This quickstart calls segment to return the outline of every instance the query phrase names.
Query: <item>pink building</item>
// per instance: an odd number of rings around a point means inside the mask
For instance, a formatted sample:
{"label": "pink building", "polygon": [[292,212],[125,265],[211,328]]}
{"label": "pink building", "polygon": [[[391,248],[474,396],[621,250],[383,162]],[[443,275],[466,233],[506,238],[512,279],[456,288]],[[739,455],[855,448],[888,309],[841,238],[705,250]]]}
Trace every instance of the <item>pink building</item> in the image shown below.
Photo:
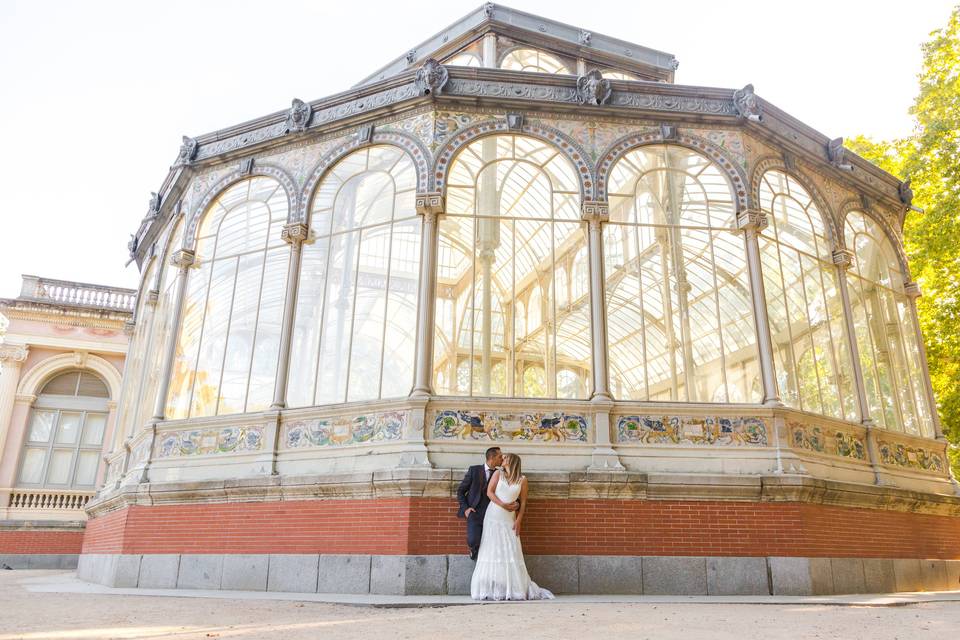
{"label": "pink building", "polygon": [[104,480],[103,455],[113,449],[115,416],[128,341],[125,325],[132,317],[136,294],[134,290],[24,276],[21,292],[16,299],[0,299],[0,564],[15,568],[76,567],[86,519],[84,507]]}

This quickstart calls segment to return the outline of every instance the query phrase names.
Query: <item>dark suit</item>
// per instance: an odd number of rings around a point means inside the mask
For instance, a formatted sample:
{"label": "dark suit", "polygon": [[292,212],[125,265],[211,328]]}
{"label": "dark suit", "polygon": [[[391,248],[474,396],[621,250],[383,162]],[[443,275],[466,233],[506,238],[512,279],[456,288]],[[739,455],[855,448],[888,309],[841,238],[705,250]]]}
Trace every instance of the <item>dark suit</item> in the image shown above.
{"label": "dark suit", "polygon": [[[467,544],[471,551],[471,555],[475,557],[479,548],[482,535],[483,521],[486,510],[490,502],[487,492],[487,485],[489,480],[486,476],[485,465],[480,464],[469,467],[458,488],[457,494],[459,503],[458,517],[467,519]],[[467,516],[464,514],[468,508],[472,508],[476,511]],[[490,474],[491,478],[495,470],[492,469]]]}

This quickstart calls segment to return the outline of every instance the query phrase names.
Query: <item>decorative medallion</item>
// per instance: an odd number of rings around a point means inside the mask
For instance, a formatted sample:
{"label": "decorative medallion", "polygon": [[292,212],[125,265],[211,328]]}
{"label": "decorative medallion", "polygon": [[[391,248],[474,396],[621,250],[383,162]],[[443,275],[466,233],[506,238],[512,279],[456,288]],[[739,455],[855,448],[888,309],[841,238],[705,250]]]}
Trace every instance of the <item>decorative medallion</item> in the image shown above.
{"label": "decorative medallion", "polygon": [[581,104],[602,105],[607,103],[610,99],[612,95],[612,89],[610,81],[604,78],[599,70],[593,69],[577,79],[576,100]]}
{"label": "decorative medallion", "polygon": [[309,125],[312,113],[312,107],[300,99],[294,98],[285,123],[287,132],[304,132]]}
{"label": "decorative medallion", "polygon": [[440,94],[443,88],[447,83],[449,79],[449,74],[447,69],[434,58],[428,58],[418,70],[416,75],[415,82],[417,88],[420,95]]}

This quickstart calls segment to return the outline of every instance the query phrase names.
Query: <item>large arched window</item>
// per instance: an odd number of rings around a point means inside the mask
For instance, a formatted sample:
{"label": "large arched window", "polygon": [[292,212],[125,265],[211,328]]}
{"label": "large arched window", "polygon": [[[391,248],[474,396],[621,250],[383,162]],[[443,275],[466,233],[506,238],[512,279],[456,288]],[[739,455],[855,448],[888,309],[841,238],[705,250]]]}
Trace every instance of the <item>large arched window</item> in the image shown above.
{"label": "large arched window", "polygon": [[254,177],[237,182],[220,194],[204,214],[196,245],[196,259],[188,280],[167,405],[167,419],[218,415],[263,410],[272,402],[279,352],[279,342],[287,274],[289,249],[281,239],[281,230],[287,219],[288,197],[277,180],[266,177]]}
{"label": "large arched window", "polygon": [[717,166],[706,158],[686,148],[670,145],[641,146],[625,155],[613,166],[609,179],[610,222],[604,228],[606,300],[611,392],[618,399],[695,402],[755,402],[760,400],[754,382],[759,376],[752,303],[743,240],[735,229],[735,207],[731,185]]}
{"label": "large arched window", "polygon": [[552,54],[540,50],[527,48],[517,48],[508,52],[501,61],[500,68],[510,70],[551,74],[570,74],[571,72],[561,60]]}
{"label": "large arched window", "polygon": [[[117,434],[119,438],[135,434],[152,416],[155,406],[164,347],[172,330],[172,316],[178,268],[170,262],[170,257],[182,245],[183,219],[179,218],[168,232],[164,246],[156,260],[151,261],[143,276],[143,286],[138,297],[135,329],[128,350],[125,362],[123,402],[119,412]],[[151,288],[158,285],[156,302],[151,304]],[[156,281],[156,270],[160,270],[160,280]]]}
{"label": "large arched window", "polygon": [[65,489],[92,489],[95,485],[108,413],[109,391],[106,384],[96,375],[85,370],[62,373],[46,383],[37,398],[32,409],[19,470],[19,486]]}
{"label": "large arched window", "polygon": [[[572,165],[555,146],[521,135],[498,135],[477,139],[458,153],[451,166],[447,184],[446,216],[441,221],[437,280],[434,352],[434,386],[438,394],[528,397],[587,397],[591,363],[590,314],[588,285],[575,279],[587,277],[583,269],[568,269],[587,243],[580,217],[580,184]],[[568,295],[561,307],[555,294],[559,285],[580,295]]]}
{"label": "large arched window", "polygon": [[905,276],[893,246],[879,225],[860,211],[852,211],[845,218],[845,237],[847,246],[854,251],[854,258],[847,276],[857,342],[871,417],[886,428],[929,437],[934,437],[932,419],[924,388],[925,380],[910,301],[903,292]]}
{"label": "large arched window", "polygon": [[413,384],[421,235],[421,222],[415,211],[416,169],[408,154],[395,146],[379,145],[356,151],[338,162],[321,182],[313,198],[310,224],[312,240],[304,245],[289,376],[288,406],[303,406],[404,396],[409,393]]}
{"label": "large arched window", "polygon": [[841,419],[857,420],[852,366],[845,329],[843,306],[837,278],[838,271],[832,260],[832,247],[823,216],[808,191],[793,178],[780,170],[770,170],[762,176],[759,192],[760,204],[768,219],[769,227],[761,235],[759,242],[766,299],[779,392],[786,406]]}

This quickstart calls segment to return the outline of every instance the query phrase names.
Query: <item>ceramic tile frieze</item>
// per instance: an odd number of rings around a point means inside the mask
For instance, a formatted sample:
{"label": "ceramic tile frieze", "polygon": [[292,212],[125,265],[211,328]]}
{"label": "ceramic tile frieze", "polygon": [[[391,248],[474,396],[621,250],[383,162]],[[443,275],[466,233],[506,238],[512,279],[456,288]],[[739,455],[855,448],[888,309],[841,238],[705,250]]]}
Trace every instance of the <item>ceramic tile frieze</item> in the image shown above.
{"label": "ceramic tile frieze", "polygon": [[624,415],[616,417],[616,437],[618,443],[667,445],[764,446],[768,444],[768,428],[765,419],[757,417],[637,415]]}
{"label": "ceramic tile frieze", "polygon": [[263,428],[258,426],[243,426],[208,429],[199,429],[170,432],[162,434],[159,441],[158,458],[247,452],[260,450],[263,446]]}
{"label": "ceramic tile frieze", "polygon": [[866,446],[864,437],[841,429],[826,426],[803,424],[796,422],[788,422],[787,425],[790,436],[790,441],[793,448],[802,449],[818,453],[859,460],[866,460]]}
{"label": "ceramic tile frieze", "polygon": [[560,412],[532,413],[485,411],[469,411],[449,409],[435,412],[432,421],[431,438],[439,440],[525,441],[547,443],[584,442],[588,441],[587,422],[585,416]]}
{"label": "ceramic tile frieze", "polygon": [[131,457],[130,466],[133,466],[145,463],[149,457],[151,446],[150,438],[143,438],[134,446],[131,452]]}
{"label": "ceramic tile frieze", "polygon": [[940,452],[928,450],[918,446],[909,446],[902,443],[898,443],[881,440],[878,445],[880,461],[883,465],[937,473],[944,473],[946,466],[943,456]]}
{"label": "ceramic tile frieze", "polygon": [[300,420],[283,424],[283,440],[285,448],[290,449],[348,445],[400,440],[409,418],[408,413],[404,411],[390,411],[378,413],[339,416]]}

